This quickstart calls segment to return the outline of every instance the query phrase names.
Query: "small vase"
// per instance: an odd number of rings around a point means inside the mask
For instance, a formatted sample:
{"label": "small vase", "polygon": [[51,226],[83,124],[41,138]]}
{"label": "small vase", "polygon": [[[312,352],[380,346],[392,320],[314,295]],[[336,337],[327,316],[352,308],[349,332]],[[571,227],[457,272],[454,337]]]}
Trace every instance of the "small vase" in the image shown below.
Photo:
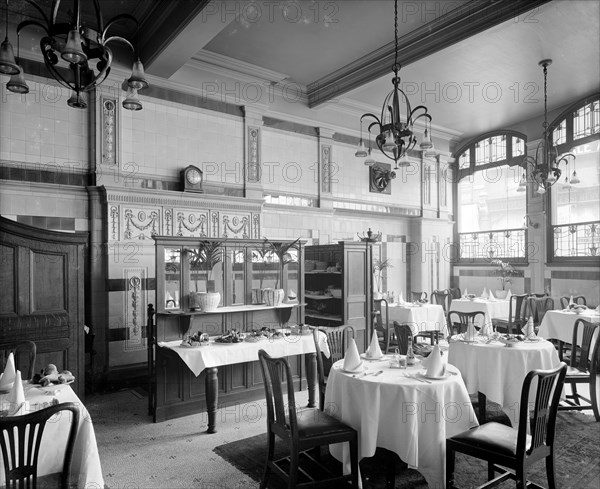
{"label": "small vase", "polygon": [[263,289],[252,289],[252,304],[261,304],[264,302],[263,295]]}
{"label": "small vase", "polygon": [[202,293],[197,293],[201,310],[205,312],[215,311],[218,307],[221,300],[221,294],[218,292],[204,292]]}
{"label": "small vase", "polygon": [[495,297],[498,299],[505,299],[507,295],[507,290],[496,290],[495,293]]}
{"label": "small vase", "polygon": [[285,296],[285,291],[282,289],[275,289],[267,288],[263,290],[263,299],[267,306],[271,307],[280,305],[283,300]]}

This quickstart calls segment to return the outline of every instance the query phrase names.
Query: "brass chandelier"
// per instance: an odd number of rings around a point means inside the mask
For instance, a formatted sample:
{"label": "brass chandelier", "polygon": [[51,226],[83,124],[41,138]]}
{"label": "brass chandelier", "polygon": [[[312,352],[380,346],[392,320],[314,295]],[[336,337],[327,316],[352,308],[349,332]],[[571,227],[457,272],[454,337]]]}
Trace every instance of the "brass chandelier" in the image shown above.
{"label": "brass chandelier", "polygon": [[[108,43],[119,42],[130,48],[134,55],[134,60],[131,77],[127,80],[128,92],[121,105],[128,110],[139,110],[143,108],[137,96],[137,91],[147,87],[143,66],[132,43],[123,37],[109,34],[109,30],[115,23],[125,21],[134,22],[137,31],[139,26],[137,20],[130,14],[118,14],[104,25],[102,13],[100,9],[99,0],[93,0],[96,17],[96,24],[93,28],[83,24],[81,20],[80,0],[73,0],[72,15],[69,23],[57,22],[61,0],[53,0],[49,17],[45,14],[41,7],[33,0],[23,0],[35,8],[43,19],[43,23],[36,20],[25,20],[17,25],[17,44],[21,30],[32,25],[41,29],[46,33],[40,40],[41,52],[46,66],[51,75],[63,86],[72,92],[67,105],[77,108],[86,108],[87,104],[82,96],[82,92],[87,92],[102,84],[110,73],[113,55]],[[15,59],[13,49],[8,39],[8,0],[6,0],[7,9],[6,16],[6,37],[0,48],[0,73],[12,75],[6,87],[11,92],[24,94],[30,92],[23,76],[23,69],[18,63],[19,50]],[[61,60],[66,61],[68,70],[60,67]]]}
{"label": "brass chandelier", "polygon": [[[412,109],[406,93],[400,87],[400,78],[398,74],[401,66],[398,62],[398,2],[395,0],[394,22],[395,26],[395,46],[392,83],[394,87],[384,100],[380,117],[370,113],[363,114],[360,119],[360,141],[355,156],[360,157],[369,157],[364,163],[369,166],[375,166],[375,161],[370,157],[371,152],[370,137],[368,151],[365,146],[362,135],[364,119],[373,119],[368,127],[369,137],[373,129],[376,134],[375,141],[380,151],[388,158],[394,160],[396,170],[399,166],[398,161],[417,145],[417,139],[414,133],[414,124],[421,118],[425,119],[425,130],[424,139],[419,148],[429,156],[433,154],[433,144],[431,140],[431,117],[426,106],[420,105]],[[406,116],[404,120],[400,109],[402,103]]]}
{"label": "brass chandelier", "polygon": [[[560,179],[562,172],[560,168],[560,164],[565,163],[567,169],[570,162],[576,159],[575,155],[571,153],[567,153],[559,156],[557,150],[552,141],[552,134],[548,131],[547,110],[547,67],[552,63],[552,59],[544,59],[537,64],[543,67],[544,81],[544,109],[543,136],[536,150],[535,158],[531,156],[525,156],[524,161],[529,168],[532,180],[537,184],[539,193],[544,193]],[[567,185],[581,183],[574,169],[570,180],[568,174],[564,182]],[[518,185],[517,191],[521,192],[526,190],[526,176],[524,173]]]}

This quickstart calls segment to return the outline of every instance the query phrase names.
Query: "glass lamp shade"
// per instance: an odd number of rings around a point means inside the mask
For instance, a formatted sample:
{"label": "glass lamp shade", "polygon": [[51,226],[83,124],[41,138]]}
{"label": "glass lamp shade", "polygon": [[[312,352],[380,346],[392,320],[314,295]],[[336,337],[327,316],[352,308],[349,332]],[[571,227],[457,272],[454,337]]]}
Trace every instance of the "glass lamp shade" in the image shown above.
{"label": "glass lamp shade", "polygon": [[434,146],[428,134],[428,130],[425,130],[423,139],[419,146],[421,150],[425,151],[427,150],[431,150]]}
{"label": "glass lamp shade", "polygon": [[578,184],[581,182],[577,175],[576,171],[573,171],[570,181],[571,184]]}
{"label": "glass lamp shade", "polygon": [[548,177],[547,175],[546,181],[550,184],[552,184],[556,182],[556,178],[552,170],[548,172]]}
{"label": "glass lamp shade", "polygon": [[137,90],[131,88],[127,93],[126,97],[122,103],[123,108],[127,110],[137,111],[142,109],[142,105],[137,96]]}
{"label": "glass lamp shade", "polygon": [[371,167],[372,166],[376,163],[375,159],[372,156],[370,150],[368,154],[368,155],[364,162],[364,165]]}
{"label": "glass lamp shade", "polygon": [[13,49],[11,44],[8,40],[6,37],[0,46],[0,73],[11,75],[15,75],[19,73],[19,67],[16,62]]}
{"label": "glass lamp shade", "polygon": [[16,74],[13,74],[7,84],[7,89],[11,92],[21,94],[27,94],[29,91],[29,87],[25,81],[23,73],[23,69],[19,67],[20,71]]}
{"label": "glass lamp shade", "polygon": [[364,142],[362,138],[361,138],[358,145],[355,155],[357,157],[364,157],[368,156],[368,153],[364,144]]}
{"label": "glass lamp shade", "polygon": [[70,98],[68,99],[67,103],[70,107],[74,108],[83,109],[87,108],[87,104],[86,102],[83,98],[81,94],[81,93],[73,91]]}
{"label": "glass lamp shade", "polygon": [[128,86],[133,89],[140,90],[148,87],[148,83],[145,78],[144,68],[142,62],[138,59],[133,65],[131,77],[127,80]]}
{"label": "glass lamp shade", "polygon": [[66,61],[73,64],[79,64],[83,63],[87,60],[87,56],[82,50],[82,43],[80,33],[76,30],[69,31],[67,42],[65,47],[61,54],[62,58]]}
{"label": "glass lamp shade", "polygon": [[397,147],[393,133],[390,130],[388,133],[387,131],[385,138],[385,142],[382,147],[384,151],[392,151]]}
{"label": "glass lamp shade", "polygon": [[517,192],[522,192],[526,191],[526,178],[524,174],[523,175],[520,180],[517,188]]}

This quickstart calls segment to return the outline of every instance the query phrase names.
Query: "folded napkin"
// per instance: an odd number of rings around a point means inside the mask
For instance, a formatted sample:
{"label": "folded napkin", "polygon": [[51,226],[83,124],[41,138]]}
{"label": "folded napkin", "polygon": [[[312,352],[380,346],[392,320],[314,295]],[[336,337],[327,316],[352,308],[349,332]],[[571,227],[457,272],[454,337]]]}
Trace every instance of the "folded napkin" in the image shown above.
{"label": "folded napkin", "polygon": [[380,347],[379,342],[376,331],[373,331],[372,339],[368,349],[367,350],[365,356],[368,358],[382,358],[383,354]]}
{"label": "folded napkin", "polygon": [[346,351],[344,358],[343,369],[347,371],[354,371],[359,369],[362,365],[356,344],[354,339],[352,338],[349,343],[348,349]]}
{"label": "folded napkin", "polygon": [[528,339],[537,337],[536,336],[534,325],[533,318],[534,317],[530,316],[526,324],[523,326],[522,331],[523,333]]}
{"label": "folded napkin", "polygon": [[511,295],[512,297],[512,293],[510,289],[510,288],[509,288],[506,295],[506,300],[510,301]]}
{"label": "folded napkin", "polygon": [[569,308],[574,305],[573,296],[570,296],[570,298],[568,306]]}
{"label": "folded napkin", "polygon": [[7,401],[9,405],[8,415],[13,416],[25,414],[27,410],[26,408],[25,399],[21,376],[21,372],[17,370],[16,373],[13,386],[7,397]]}
{"label": "folded napkin", "polygon": [[488,294],[487,288],[484,287],[483,291],[480,297],[480,298],[484,299],[488,299],[489,295]]}
{"label": "folded napkin", "polygon": [[444,375],[446,370],[446,366],[443,358],[438,344],[436,344],[428,358],[426,376],[431,377],[440,377]]}
{"label": "folded napkin", "polygon": [[463,297],[466,298],[468,294],[468,292],[467,288],[465,288],[463,293]]}
{"label": "folded napkin", "polygon": [[497,301],[497,300],[493,294],[491,289],[490,288],[488,299],[489,301],[493,302]]}
{"label": "folded napkin", "polygon": [[477,334],[477,331],[473,322],[469,322],[467,326],[467,329],[464,335],[464,339],[467,341],[474,341]]}
{"label": "folded napkin", "polygon": [[3,374],[0,377],[0,390],[9,390],[12,386],[15,379],[16,372],[15,368],[14,357],[13,352],[10,352],[7,361]]}
{"label": "folded napkin", "polygon": [[403,297],[403,293],[400,291],[399,295],[397,300],[399,304],[403,305],[405,302]]}

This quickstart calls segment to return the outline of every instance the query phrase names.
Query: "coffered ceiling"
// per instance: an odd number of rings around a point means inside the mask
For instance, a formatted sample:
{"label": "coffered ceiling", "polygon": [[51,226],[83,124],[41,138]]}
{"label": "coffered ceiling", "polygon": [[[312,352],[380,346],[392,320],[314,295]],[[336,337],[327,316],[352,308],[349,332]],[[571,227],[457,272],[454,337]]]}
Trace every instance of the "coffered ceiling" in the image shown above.
{"label": "coffered ceiling", "polygon": [[[348,127],[358,128],[357,116],[366,111],[380,111],[384,96],[390,91],[394,46],[394,2],[390,0],[341,0],[223,1],[161,0],[105,0],[100,2],[105,21],[119,13],[130,13],[140,21],[140,30],[125,22],[115,25],[115,33],[136,40],[148,75],[193,87],[205,80],[258,80],[274,85],[293,84],[303,93],[299,101],[307,119],[324,120]],[[456,139],[464,139],[482,132],[510,126],[518,122],[540,117],[543,113],[543,76],[538,61],[550,57],[555,61],[549,68],[548,104],[550,110],[567,105],[599,90],[600,68],[600,2],[593,0],[474,0],[434,1],[424,0],[415,2],[398,1],[398,24],[400,76],[413,105],[426,104],[433,118],[433,127]],[[40,16],[23,0],[9,0],[10,22],[15,24],[24,18]],[[83,19],[93,23],[93,2],[82,0]],[[43,10],[50,11],[50,0],[37,0]],[[63,0],[65,12],[72,2]],[[24,56],[34,56],[35,47]]]}

